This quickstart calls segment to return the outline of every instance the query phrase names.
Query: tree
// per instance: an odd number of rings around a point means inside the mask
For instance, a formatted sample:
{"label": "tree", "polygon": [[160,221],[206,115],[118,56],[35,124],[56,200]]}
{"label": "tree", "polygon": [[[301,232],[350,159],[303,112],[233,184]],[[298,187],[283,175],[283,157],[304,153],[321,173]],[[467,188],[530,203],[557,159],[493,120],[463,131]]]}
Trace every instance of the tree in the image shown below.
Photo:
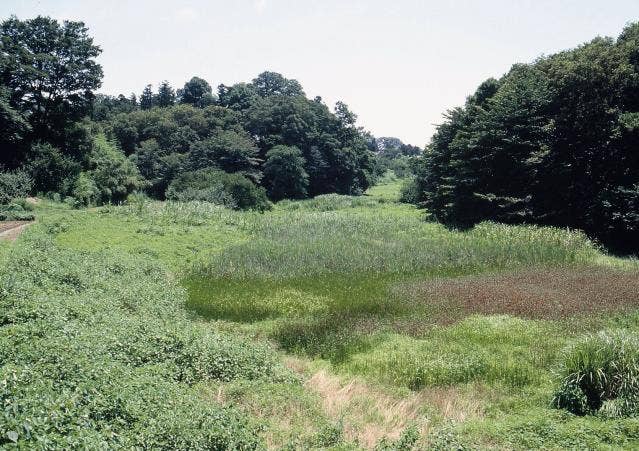
{"label": "tree", "polygon": [[302,153],[298,148],[279,145],[273,148],[267,152],[263,171],[268,194],[271,199],[276,201],[286,198],[290,198],[295,199],[307,197],[308,181],[308,175],[305,170],[305,160],[302,155]]}
{"label": "tree", "polygon": [[155,96],[152,90],[152,85],[148,84],[144,89],[140,97],[140,108],[143,110],[147,110],[152,108],[155,104]]}
{"label": "tree", "polygon": [[3,149],[0,153],[0,167],[5,166],[12,167],[16,166],[19,161],[24,158],[23,151],[20,145],[32,129],[25,117],[11,106],[9,100],[9,93],[7,89],[0,87],[0,149]]}
{"label": "tree", "polygon": [[162,107],[168,107],[174,105],[176,100],[176,95],[174,90],[166,80],[160,84],[157,95],[155,98],[155,105]]}
{"label": "tree", "polygon": [[189,81],[185,83],[184,88],[179,90],[177,94],[181,103],[189,104],[200,107],[205,107],[211,105],[216,101],[212,93],[212,89],[209,83],[204,79],[197,77],[192,77]]}
{"label": "tree", "polygon": [[218,86],[218,101],[221,106],[229,108],[236,111],[247,111],[258,100],[259,96],[255,88],[252,84],[243,83],[239,83],[232,86],[226,86],[222,84]]}
{"label": "tree", "polygon": [[265,97],[274,95],[295,96],[304,96],[304,92],[301,85],[297,80],[287,79],[278,73],[266,71],[257,76],[252,82],[258,95]]}
{"label": "tree", "polygon": [[[102,135],[98,135],[95,139],[88,170],[81,173],[73,189],[78,193],[82,193],[82,197],[98,204],[123,202],[130,193],[144,188],[145,184],[141,177],[139,172],[134,163],[125,157],[126,156]],[[92,181],[97,190],[94,196],[88,194],[92,186],[89,181]]]}
{"label": "tree", "polygon": [[206,140],[194,144],[189,155],[188,163],[188,167],[192,170],[200,169],[210,167],[217,167],[227,172],[241,172],[256,181],[261,177],[257,169],[259,165],[260,161],[257,157],[258,150],[253,142],[248,136],[232,131],[222,131],[221,133]]}
{"label": "tree", "polygon": [[490,220],[512,223],[533,223],[581,229],[613,249],[624,252],[639,252],[639,217],[636,213],[639,181],[639,155],[636,151],[639,135],[639,23],[627,27],[618,39],[598,38],[577,48],[539,59],[530,65],[516,64],[501,80],[490,79],[480,85],[463,107],[449,112],[446,121],[439,127],[425,153],[416,178],[417,201],[439,220],[451,226],[470,227],[481,221]]}
{"label": "tree", "polygon": [[31,127],[31,139],[46,141],[64,148],[64,130],[73,122],[78,120],[90,112],[93,91],[101,85],[102,68],[94,59],[101,53],[100,49],[87,34],[87,29],[82,22],[66,21],[61,25],[55,19],[39,16],[33,19],[22,21],[13,16],[0,24],[0,39],[2,43],[2,51],[0,55],[0,85],[7,87],[10,93],[9,106],[27,117]]}

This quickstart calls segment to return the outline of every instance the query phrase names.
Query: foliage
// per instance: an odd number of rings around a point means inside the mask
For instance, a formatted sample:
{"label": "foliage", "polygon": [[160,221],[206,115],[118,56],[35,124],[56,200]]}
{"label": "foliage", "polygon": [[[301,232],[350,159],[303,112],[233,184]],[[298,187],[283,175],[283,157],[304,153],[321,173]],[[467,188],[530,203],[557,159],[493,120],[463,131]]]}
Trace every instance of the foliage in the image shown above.
{"label": "foliage", "polygon": [[8,204],[17,198],[23,198],[28,196],[33,186],[33,179],[24,171],[17,170],[15,171],[0,171],[0,205]]}
{"label": "foliage", "polygon": [[414,179],[410,178],[405,180],[401,188],[399,200],[404,203],[415,204],[419,202],[420,195],[418,183]]}
{"label": "foliage", "polygon": [[245,177],[240,174],[230,174],[216,169],[206,168],[195,171],[183,173],[174,180],[167,190],[167,198],[172,200],[187,201],[204,201],[237,209],[249,209],[263,211],[271,208],[263,188],[258,187]]}
{"label": "foliage", "polygon": [[3,445],[14,443],[19,447],[70,448],[242,449],[254,449],[260,446],[256,431],[244,416],[234,409],[218,407],[202,399],[192,383],[209,380],[260,379],[279,381],[293,381],[287,372],[279,366],[272,351],[192,325],[183,309],[184,293],[157,265],[125,254],[83,253],[59,249],[38,229],[12,249],[8,262],[0,271],[2,315],[0,322],[0,396],[5,407],[0,418]]}
{"label": "foliage", "polygon": [[175,91],[166,80],[160,84],[157,95],[155,97],[154,101],[154,105],[157,105],[159,107],[168,107],[174,105],[176,100],[176,96]]}
{"label": "foliage", "polygon": [[187,161],[187,165],[191,170],[195,170],[215,166],[229,173],[240,172],[250,177],[255,181],[259,181],[260,176],[255,170],[261,161],[257,158],[258,149],[247,135],[238,133],[234,131],[224,131],[216,135],[205,141],[201,141],[193,145]]}
{"label": "foliage", "polygon": [[[101,66],[94,61],[101,51],[93,42],[82,22],[66,21],[62,24],[51,18],[39,16],[22,22],[13,16],[0,23],[0,36],[3,47],[2,57],[0,61],[0,85],[9,90],[9,106],[28,120],[30,128],[27,139],[14,148],[28,148],[31,142],[39,141],[48,142],[64,150],[71,147],[65,131],[74,122],[82,118],[91,109],[92,91],[100,86],[102,74]],[[13,164],[25,157],[19,153],[3,154],[0,163]]]}
{"label": "foliage", "polygon": [[276,201],[287,198],[292,199],[304,198],[307,194],[308,184],[308,175],[304,168],[305,161],[300,150],[295,147],[289,147],[280,145],[273,148],[267,152],[264,167],[265,184],[270,198]]}
{"label": "foliage", "polygon": [[73,194],[82,205],[99,205],[107,203],[116,203],[124,201],[129,194],[140,189],[144,186],[137,169],[133,163],[125,157],[121,151],[113,146],[103,135],[98,135],[95,140],[93,150],[90,156],[89,170],[80,174],[76,180],[73,189]]}
{"label": "foliage", "polygon": [[34,143],[31,148],[28,166],[28,171],[33,178],[34,182],[34,191],[43,193],[49,191],[62,193],[69,192],[69,188],[73,181],[80,171],[81,165],[74,159],[64,154],[57,148],[48,143]]}
{"label": "foliage", "polygon": [[193,77],[185,83],[183,89],[179,89],[177,93],[180,103],[185,103],[200,107],[205,107],[214,104],[216,99],[212,94],[212,89],[209,83],[204,79],[197,77]]}
{"label": "foliage", "polygon": [[553,404],[558,408],[564,408],[578,415],[599,413],[605,416],[615,417],[622,416],[636,416],[639,412],[639,335],[623,330],[618,331],[603,331],[595,335],[585,337],[572,344],[564,351],[559,372],[561,384],[554,397]]}
{"label": "foliage", "polygon": [[637,154],[634,150],[637,139],[636,114],[638,108],[636,52],[639,47],[638,24],[627,27],[618,39],[598,38],[575,49],[542,58],[529,65],[517,64],[501,80],[489,79],[480,86],[463,107],[449,111],[445,122],[438,127],[418,169],[419,202],[437,219],[448,225],[465,228],[489,219],[509,223],[533,223],[578,228],[618,251],[635,252],[639,249],[636,208],[639,178]]}

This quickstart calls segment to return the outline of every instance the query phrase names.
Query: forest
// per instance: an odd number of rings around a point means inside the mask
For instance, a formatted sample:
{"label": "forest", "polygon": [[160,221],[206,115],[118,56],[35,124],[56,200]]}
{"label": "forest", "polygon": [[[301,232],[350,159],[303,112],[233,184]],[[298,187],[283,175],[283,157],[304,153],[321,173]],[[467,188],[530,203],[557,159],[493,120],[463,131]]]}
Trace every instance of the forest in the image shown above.
{"label": "forest", "polygon": [[306,450],[639,449],[639,24],[628,24],[617,38],[598,37],[577,47],[513,66],[503,77],[484,80],[462,106],[450,109],[424,148],[367,131],[345,102],[330,107],[319,97],[310,99],[299,82],[267,69],[250,81],[224,86],[190,74],[181,88],[152,73],[138,94],[101,94],[104,73],[97,59],[102,52],[84,23],[41,16],[24,20],[12,15],[0,23],[0,449]]}
{"label": "forest", "polygon": [[445,120],[438,128],[420,164],[414,188],[415,200],[436,219],[451,226],[465,228],[487,220],[515,224],[528,223],[566,227],[582,230],[612,250],[628,254],[639,252],[639,103],[639,24],[626,26],[618,38],[597,38],[574,49],[543,57],[530,64],[517,64],[504,76],[483,81],[463,106],[447,111]]}
{"label": "forest", "polygon": [[[139,94],[111,96],[94,93],[101,85],[102,69],[95,59],[101,52],[81,22],[58,22],[44,16],[22,22],[14,17],[2,22],[3,57],[0,72],[2,126],[0,165],[5,171],[6,185],[25,191],[57,196],[79,206],[88,206],[122,202],[131,192],[142,191],[157,199],[174,198],[209,201],[240,208],[268,209],[269,200],[299,199],[327,193],[361,194],[386,171],[390,160],[417,155],[421,149],[404,144],[396,138],[376,138],[355,125],[357,118],[342,101],[331,111],[320,97],[308,100],[300,83],[273,72],[264,72],[249,83],[239,83],[231,86],[219,85],[215,93],[207,80],[194,76],[176,91],[166,80],[160,83],[156,93],[148,84]],[[378,159],[385,148],[395,150]]]}

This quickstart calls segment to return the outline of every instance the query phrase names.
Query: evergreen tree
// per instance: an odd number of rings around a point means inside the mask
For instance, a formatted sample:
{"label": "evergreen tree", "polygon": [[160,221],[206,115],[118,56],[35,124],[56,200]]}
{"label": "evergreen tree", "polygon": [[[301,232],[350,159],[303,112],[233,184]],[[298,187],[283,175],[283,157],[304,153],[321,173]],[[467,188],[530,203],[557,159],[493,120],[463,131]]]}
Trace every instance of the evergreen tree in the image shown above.
{"label": "evergreen tree", "polygon": [[140,97],[140,109],[145,110],[151,109],[155,104],[155,98],[152,89],[152,85],[148,84],[144,89]]}
{"label": "evergreen tree", "polygon": [[174,90],[166,80],[160,84],[157,95],[155,98],[155,104],[160,107],[168,107],[174,105],[176,100],[176,95]]}

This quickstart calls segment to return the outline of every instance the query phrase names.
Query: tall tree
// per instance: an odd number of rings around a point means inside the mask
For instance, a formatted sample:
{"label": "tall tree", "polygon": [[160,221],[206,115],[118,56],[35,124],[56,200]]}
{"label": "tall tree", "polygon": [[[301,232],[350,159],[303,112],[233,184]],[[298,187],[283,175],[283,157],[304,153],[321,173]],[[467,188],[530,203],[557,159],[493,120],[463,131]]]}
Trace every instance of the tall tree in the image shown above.
{"label": "tall tree", "polygon": [[304,92],[300,83],[296,80],[284,78],[281,74],[273,72],[265,71],[259,75],[252,81],[252,85],[255,87],[256,91],[260,96],[265,97],[273,95],[298,96],[303,96]]}
{"label": "tall tree", "polygon": [[71,124],[90,112],[93,91],[101,85],[102,68],[94,59],[102,52],[87,33],[87,29],[83,22],[67,21],[61,24],[53,18],[39,16],[33,19],[22,21],[13,16],[0,24],[0,41],[2,45],[0,55],[0,84],[9,90],[9,106],[27,117],[31,127],[31,140],[44,140],[63,147],[68,144],[65,140],[65,129]]}
{"label": "tall tree", "polygon": [[449,225],[469,227],[483,220],[535,223],[580,229],[614,249],[626,252],[639,252],[639,214],[635,213],[639,200],[639,154],[636,150],[639,137],[639,23],[627,27],[618,39],[597,38],[579,47],[540,59],[529,65],[515,65],[502,79],[484,82],[462,108],[454,110],[438,129],[426,151],[416,179],[420,194],[418,200],[438,219]]}
{"label": "tall tree", "polygon": [[155,104],[155,97],[152,89],[152,85],[148,83],[145,87],[140,97],[140,108],[143,110],[147,110],[152,108]]}
{"label": "tall tree", "polygon": [[189,81],[185,83],[183,89],[178,90],[177,94],[181,103],[189,104],[200,107],[205,107],[214,103],[215,99],[212,94],[212,89],[209,83],[204,79],[197,77],[192,77]]}
{"label": "tall tree", "polygon": [[160,107],[168,107],[174,105],[176,100],[176,95],[174,90],[166,80],[161,83],[159,87],[157,96],[155,98],[155,104]]}

